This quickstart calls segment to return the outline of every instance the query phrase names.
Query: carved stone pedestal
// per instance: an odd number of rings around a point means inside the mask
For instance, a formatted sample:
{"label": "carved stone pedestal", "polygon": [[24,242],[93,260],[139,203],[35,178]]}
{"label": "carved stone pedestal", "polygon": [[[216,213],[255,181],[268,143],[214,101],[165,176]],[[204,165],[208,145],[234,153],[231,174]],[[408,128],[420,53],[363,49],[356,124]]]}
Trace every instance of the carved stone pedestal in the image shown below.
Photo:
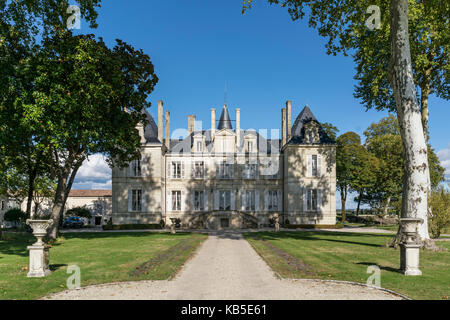
{"label": "carved stone pedestal", "polygon": [[420,249],[421,245],[415,244],[400,244],[401,252],[401,270],[405,275],[409,276],[413,276],[422,275],[422,273],[419,268],[419,257]]}
{"label": "carved stone pedestal", "polygon": [[401,218],[400,221],[402,230],[402,243],[400,244],[401,250],[401,254],[400,261],[401,271],[407,276],[416,276],[423,275],[419,268],[419,258],[420,254],[421,242],[420,237],[417,230],[419,223],[423,223],[423,219],[411,218]]}
{"label": "carved stone pedestal", "polygon": [[50,274],[51,272],[49,268],[49,247],[44,243],[42,239],[46,236],[48,228],[53,224],[53,220],[27,220],[26,223],[32,227],[33,231],[33,235],[37,238],[37,242],[32,245],[27,247],[30,253],[29,262],[29,273],[26,275],[29,277],[44,277]]}
{"label": "carved stone pedestal", "polygon": [[49,248],[45,245],[39,245],[35,244],[27,247],[30,253],[29,266],[29,271],[26,277],[44,277],[50,274],[51,272],[49,268]]}

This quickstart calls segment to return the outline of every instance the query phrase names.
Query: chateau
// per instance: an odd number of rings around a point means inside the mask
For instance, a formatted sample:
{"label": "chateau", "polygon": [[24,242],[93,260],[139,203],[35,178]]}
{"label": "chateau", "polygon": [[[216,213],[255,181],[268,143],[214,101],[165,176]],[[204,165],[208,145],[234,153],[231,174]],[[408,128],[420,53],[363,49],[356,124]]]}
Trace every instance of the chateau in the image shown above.
{"label": "chateau", "polygon": [[188,116],[187,138],[181,139],[170,139],[170,111],[163,111],[163,101],[158,101],[158,125],[146,110],[148,124],[137,128],[141,137],[141,159],[134,161],[126,169],[112,168],[112,224],[153,224],[164,220],[169,226],[173,218],[179,219],[182,228],[206,228],[210,229],[267,227],[277,214],[281,223],[319,225],[334,225],[336,221],[336,189],[335,142],[330,139],[307,105],[292,124],[292,104],[289,100],[281,111],[282,132],[280,137],[279,130],[245,130],[240,128],[240,109],[236,109],[236,120],[234,129],[226,104],[222,108],[220,118],[216,126],[216,110],[211,108],[211,128],[207,130],[195,130],[195,115]]}

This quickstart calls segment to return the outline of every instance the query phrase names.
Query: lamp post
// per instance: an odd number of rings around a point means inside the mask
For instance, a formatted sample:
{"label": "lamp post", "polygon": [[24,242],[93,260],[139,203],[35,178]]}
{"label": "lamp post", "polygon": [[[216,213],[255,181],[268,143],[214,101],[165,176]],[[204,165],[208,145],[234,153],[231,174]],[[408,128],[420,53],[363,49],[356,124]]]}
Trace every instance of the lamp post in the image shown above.
{"label": "lamp post", "polygon": [[421,244],[421,240],[418,231],[418,224],[423,223],[423,219],[415,218],[401,218],[400,221],[401,227],[402,239],[400,244],[401,250],[401,271],[407,276],[414,276],[423,275],[419,268],[419,256]]}
{"label": "lamp post", "polygon": [[28,219],[26,222],[33,230],[33,235],[37,238],[37,242],[32,245],[27,247],[30,252],[29,265],[29,271],[26,277],[44,277],[50,274],[51,272],[49,268],[49,247],[44,243],[42,239],[46,236],[48,228],[53,224],[53,220],[32,220]]}

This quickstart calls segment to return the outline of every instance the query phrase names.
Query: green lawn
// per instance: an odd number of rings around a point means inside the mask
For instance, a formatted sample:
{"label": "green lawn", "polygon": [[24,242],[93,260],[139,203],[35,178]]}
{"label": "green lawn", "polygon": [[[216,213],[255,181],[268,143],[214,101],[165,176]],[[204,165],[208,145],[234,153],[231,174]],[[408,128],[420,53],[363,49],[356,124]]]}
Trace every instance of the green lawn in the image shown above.
{"label": "green lawn", "polygon": [[[391,239],[391,235],[327,232],[261,232],[244,234],[247,240],[270,266],[283,277],[290,278],[313,278],[351,281],[365,283],[370,275],[366,273],[369,265],[378,265],[381,270],[381,286],[403,294],[414,299],[446,299],[450,294],[450,251],[437,252],[421,251],[421,269],[424,276],[416,277],[406,277],[398,272],[400,256],[399,250],[384,247]],[[437,245],[450,249],[450,242],[439,242]]]}
{"label": "green lawn", "polygon": [[199,234],[177,233],[176,235],[155,233],[78,233],[66,234],[54,244],[50,250],[50,264],[53,271],[51,275],[45,278],[27,278],[28,256],[27,246],[36,241],[32,236],[6,233],[3,240],[0,240],[0,299],[36,299],[51,293],[66,290],[66,282],[70,274],[66,274],[68,265],[79,265],[81,272],[81,286],[113,282],[142,280],[146,279],[157,280],[166,279],[175,275],[183,264],[193,253],[200,243],[206,239],[206,235]]}

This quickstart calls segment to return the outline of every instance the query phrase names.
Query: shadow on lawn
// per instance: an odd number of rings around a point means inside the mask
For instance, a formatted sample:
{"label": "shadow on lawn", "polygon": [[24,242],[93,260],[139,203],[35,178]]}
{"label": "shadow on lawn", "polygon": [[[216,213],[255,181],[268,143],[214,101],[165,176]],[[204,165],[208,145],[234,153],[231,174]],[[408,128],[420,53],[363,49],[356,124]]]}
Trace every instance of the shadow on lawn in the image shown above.
{"label": "shadow on lawn", "polygon": [[355,264],[361,265],[372,266],[376,265],[377,266],[382,270],[388,271],[390,272],[401,273],[401,270],[399,269],[394,268],[390,267],[381,266],[373,262],[359,262]]}
{"label": "shadow on lawn", "polygon": [[176,234],[172,234],[169,232],[163,232],[159,233],[155,232],[148,232],[142,231],[144,232],[94,232],[90,233],[86,232],[74,233],[64,233],[59,235],[67,239],[102,239],[128,237],[130,236],[135,237],[142,237],[140,238],[149,237],[156,237],[164,235],[164,236],[177,237],[189,235],[191,233],[185,232],[177,232]]}
{"label": "shadow on lawn", "polygon": [[290,239],[299,240],[318,241],[322,241],[342,243],[359,245],[379,248],[384,246],[384,244],[376,244],[368,242],[355,241],[351,241],[342,239],[333,239],[320,236],[338,236],[344,238],[361,238],[366,236],[375,237],[382,237],[386,238],[387,235],[376,234],[344,233],[340,232],[318,231],[310,232],[272,232],[250,233],[246,234],[246,237],[255,239],[276,240]]}

